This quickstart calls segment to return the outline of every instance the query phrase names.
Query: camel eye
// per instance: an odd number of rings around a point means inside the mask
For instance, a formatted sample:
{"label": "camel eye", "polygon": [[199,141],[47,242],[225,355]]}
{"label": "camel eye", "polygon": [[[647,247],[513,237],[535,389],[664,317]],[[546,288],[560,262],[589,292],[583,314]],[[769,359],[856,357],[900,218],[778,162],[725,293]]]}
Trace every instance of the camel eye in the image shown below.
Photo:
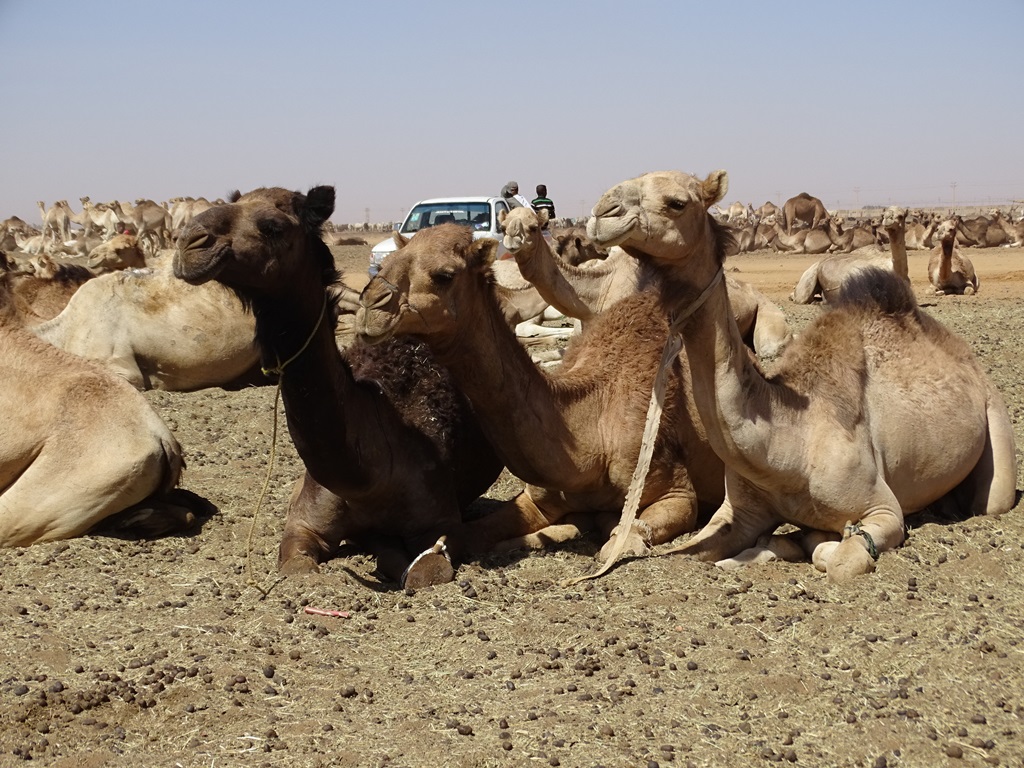
{"label": "camel eye", "polygon": [[672,198],[667,200],[666,203],[667,207],[672,210],[678,212],[683,210],[686,205],[686,201]]}
{"label": "camel eye", "polygon": [[436,285],[440,287],[448,287],[454,280],[455,276],[452,272],[443,271],[439,272],[431,273],[431,279],[434,283]]}
{"label": "camel eye", "polygon": [[257,222],[257,227],[261,235],[267,238],[271,238],[279,236],[284,230],[282,223],[274,219],[263,219]]}

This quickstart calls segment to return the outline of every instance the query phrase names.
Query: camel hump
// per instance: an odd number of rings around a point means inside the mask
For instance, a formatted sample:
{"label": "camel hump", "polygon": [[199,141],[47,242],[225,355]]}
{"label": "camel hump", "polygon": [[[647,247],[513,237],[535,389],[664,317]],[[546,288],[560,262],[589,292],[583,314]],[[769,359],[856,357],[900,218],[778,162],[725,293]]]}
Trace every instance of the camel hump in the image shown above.
{"label": "camel hump", "polygon": [[857,271],[844,280],[834,301],[834,306],[854,307],[881,312],[889,315],[912,314],[917,311],[917,301],[909,282],[895,273],[878,267],[870,266]]}

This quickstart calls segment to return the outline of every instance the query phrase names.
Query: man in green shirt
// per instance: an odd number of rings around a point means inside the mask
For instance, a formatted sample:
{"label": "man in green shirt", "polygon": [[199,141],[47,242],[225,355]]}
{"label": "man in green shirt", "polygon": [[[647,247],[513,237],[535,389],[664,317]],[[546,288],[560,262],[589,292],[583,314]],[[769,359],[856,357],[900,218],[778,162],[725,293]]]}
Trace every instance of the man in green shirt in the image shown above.
{"label": "man in green shirt", "polygon": [[[536,188],[537,197],[531,201],[532,208],[538,213],[542,210],[546,210],[548,214],[548,220],[551,221],[555,218],[555,208],[552,200],[547,197],[547,189],[545,184],[539,184]],[[548,227],[545,223],[545,229]]]}

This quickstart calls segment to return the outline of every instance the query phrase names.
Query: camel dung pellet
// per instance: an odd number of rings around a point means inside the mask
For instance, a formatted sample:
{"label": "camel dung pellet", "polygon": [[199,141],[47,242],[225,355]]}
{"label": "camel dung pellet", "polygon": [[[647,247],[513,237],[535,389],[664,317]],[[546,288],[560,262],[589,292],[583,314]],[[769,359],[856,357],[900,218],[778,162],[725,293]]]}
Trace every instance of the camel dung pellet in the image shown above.
{"label": "camel dung pellet", "polygon": [[604,723],[599,728],[599,735],[606,737],[611,737],[615,735],[614,730],[610,724]]}
{"label": "camel dung pellet", "polygon": [[460,735],[467,736],[473,734],[473,728],[469,725],[461,724],[457,726],[456,730]]}
{"label": "camel dung pellet", "polygon": [[963,758],[963,752],[962,748],[958,745],[954,744],[949,744],[946,748],[945,752],[948,757],[953,758]]}

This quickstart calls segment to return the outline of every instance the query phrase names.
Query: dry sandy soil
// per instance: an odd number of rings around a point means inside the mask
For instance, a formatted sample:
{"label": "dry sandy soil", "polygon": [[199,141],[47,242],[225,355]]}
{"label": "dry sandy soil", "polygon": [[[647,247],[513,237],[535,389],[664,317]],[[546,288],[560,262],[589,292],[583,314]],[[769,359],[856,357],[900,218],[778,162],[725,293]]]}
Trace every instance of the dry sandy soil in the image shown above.
{"label": "dry sandy soil", "polygon": [[[98,536],[0,553],[0,767],[31,761],[52,766],[683,766],[747,766],[776,762],[818,766],[1024,765],[1024,504],[1001,518],[950,520],[923,513],[913,518],[905,547],[882,557],[876,572],[840,589],[807,564],[772,564],[734,573],[679,558],[652,557],[624,562],[602,579],[567,589],[562,583],[593,568],[597,544],[589,540],[549,553],[509,556],[461,565],[453,583],[410,595],[377,578],[368,557],[351,552],[324,565],[322,574],[279,581],[274,569],[285,504],[300,467],[286,434],[281,436],[265,503],[256,513],[272,443],[274,388],[147,394],[184,445],[189,463],[184,485],[210,499],[220,510],[191,534],[148,542]],[[915,287],[925,309],[968,339],[1008,401],[1020,447],[1024,445],[1024,250],[969,251],[982,278],[979,296],[934,298],[926,294],[925,255],[910,254]],[[764,287],[800,327],[821,310],[791,305],[785,298],[811,257],[763,253],[730,259],[735,275]],[[357,282],[365,269],[368,247],[343,247],[335,253]],[[507,499],[520,486],[505,476],[488,495]],[[305,614],[305,606],[346,612],[337,618]]]}

